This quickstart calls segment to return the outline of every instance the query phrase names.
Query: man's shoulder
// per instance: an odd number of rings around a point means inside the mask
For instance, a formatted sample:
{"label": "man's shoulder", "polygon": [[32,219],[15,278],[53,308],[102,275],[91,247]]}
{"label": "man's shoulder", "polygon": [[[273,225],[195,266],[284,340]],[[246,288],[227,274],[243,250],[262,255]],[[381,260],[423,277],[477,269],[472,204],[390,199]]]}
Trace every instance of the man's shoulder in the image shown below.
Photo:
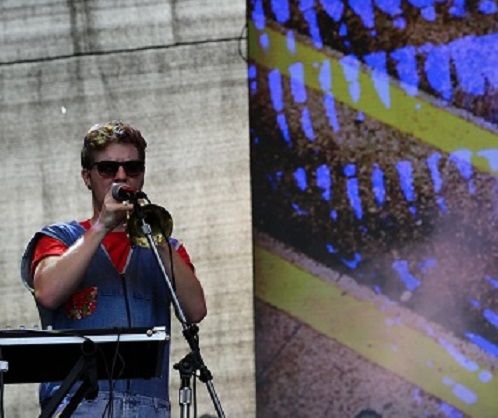
{"label": "man's shoulder", "polygon": [[60,240],[66,244],[70,244],[80,237],[85,231],[84,227],[77,221],[72,221],[68,222],[60,222],[51,224],[44,227],[40,232],[42,235],[46,235],[50,237],[55,238]]}

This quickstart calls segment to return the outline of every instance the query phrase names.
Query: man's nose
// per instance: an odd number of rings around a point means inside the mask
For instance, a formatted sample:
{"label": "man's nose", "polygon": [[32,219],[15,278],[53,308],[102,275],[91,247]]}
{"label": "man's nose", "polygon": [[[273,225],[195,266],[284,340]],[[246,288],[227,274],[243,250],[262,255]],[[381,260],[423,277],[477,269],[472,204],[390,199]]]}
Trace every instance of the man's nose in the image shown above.
{"label": "man's nose", "polygon": [[127,175],[125,170],[124,170],[123,166],[120,165],[115,175],[114,180],[119,180],[123,179],[125,180],[127,179]]}

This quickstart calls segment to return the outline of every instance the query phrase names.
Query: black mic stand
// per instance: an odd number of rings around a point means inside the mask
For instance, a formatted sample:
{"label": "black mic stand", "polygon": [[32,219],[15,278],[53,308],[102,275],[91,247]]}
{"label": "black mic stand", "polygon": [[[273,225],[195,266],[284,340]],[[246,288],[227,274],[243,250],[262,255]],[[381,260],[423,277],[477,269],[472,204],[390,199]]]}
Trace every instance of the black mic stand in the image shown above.
{"label": "black mic stand", "polygon": [[[178,318],[183,328],[183,334],[191,350],[180,362],[174,365],[174,369],[179,370],[181,381],[181,387],[179,391],[179,396],[182,418],[188,418],[191,399],[190,379],[198,369],[200,373],[200,380],[205,383],[219,418],[226,418],[212,382],[212,376],[209,370],[205,365],[200,352],[198,333],[199,330],[197,325],[187,323],[186,317],[177,296],[170,279],[166,271],[155,242],[152,236],[152,231],[150,226],[145,219],[145,214],[141,206],[138,202],[138,198],[133,198],[135,216],[141,221],[141,228],[156,259],[167,286]],[[148,200],[146,196],[140,196]]]}

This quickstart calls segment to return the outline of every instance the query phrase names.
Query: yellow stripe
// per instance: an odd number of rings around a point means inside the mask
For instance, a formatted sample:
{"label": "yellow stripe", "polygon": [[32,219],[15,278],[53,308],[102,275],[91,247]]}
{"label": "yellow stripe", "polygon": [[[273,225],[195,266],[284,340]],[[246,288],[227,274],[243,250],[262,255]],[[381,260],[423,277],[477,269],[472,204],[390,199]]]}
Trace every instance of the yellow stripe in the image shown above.
{"label": "yellow stripe", "polygon": [[[305,83],[307,87],[322,91],[319,80],[320,65],[326,60],[330,62],[332,86],[331,92],[335,99],[384,123],[434,146],[447,153],[466,148],[474,152],[486,149],[498,148],[498,135],[477,125],[440,108],[421,98],[411,96],[389,79],[390,108],[386,108],[374,87],[371,74],[360,68],[358,79],[361,91],[360,98],[356,103],[351,99],[350,86],[345,77],[343,69],[337,58],[328,55],[304,43],[296,41],[296,52],[292,53],[288,51],[286,38],[280,33],[269,28],[259,32],[250,21],[249,28],[249,55],[252,60],[268,69],[278,69],[282,74],[289,76],[289,66],[296,63],[303,63],[305,70]],[[485,171],[492,172],[487,159],[473,155],[472,164]],[[263,33],[268,37],[269,47],[265,51],[260,44],[260,37]]]}
{"label": "yellow stripe", "polygon": [[[326,336],[350,348],[370,361],[400,376],[457,408],[464,413],[479,417],[498,416],[498,403],[495,398],[498,391],[498,380],[494,377],[489,383],[483,383],[479,378],[479,373],[483,370],[482,366],[475,372],[467,371],[438,343],[426,335],[402,323],[388,325],[389,315],[382,312],[371,302],[357,299],[335,285],[325,282],[274,254],[256,245],[255,250],[255,293],[258,298],[286,312]],[[452,393],[453,387],[443,383],[443,378],[448,378],[465,386],[478,396],[477,402],[472,404],[466,403]]]}

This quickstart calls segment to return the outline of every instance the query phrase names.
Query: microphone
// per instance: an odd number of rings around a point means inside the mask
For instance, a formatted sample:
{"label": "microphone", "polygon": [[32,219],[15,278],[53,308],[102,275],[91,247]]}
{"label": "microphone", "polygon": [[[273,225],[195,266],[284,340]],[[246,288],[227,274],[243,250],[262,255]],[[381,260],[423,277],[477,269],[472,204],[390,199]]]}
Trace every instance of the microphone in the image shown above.
{"label": "microphone", "polygon": [[114,184],[112,187],[112,196],[115,200],[119,202],[128,201],[135,201],[140,198],[146,198],[146,194],[129,186],[125,184]]}

